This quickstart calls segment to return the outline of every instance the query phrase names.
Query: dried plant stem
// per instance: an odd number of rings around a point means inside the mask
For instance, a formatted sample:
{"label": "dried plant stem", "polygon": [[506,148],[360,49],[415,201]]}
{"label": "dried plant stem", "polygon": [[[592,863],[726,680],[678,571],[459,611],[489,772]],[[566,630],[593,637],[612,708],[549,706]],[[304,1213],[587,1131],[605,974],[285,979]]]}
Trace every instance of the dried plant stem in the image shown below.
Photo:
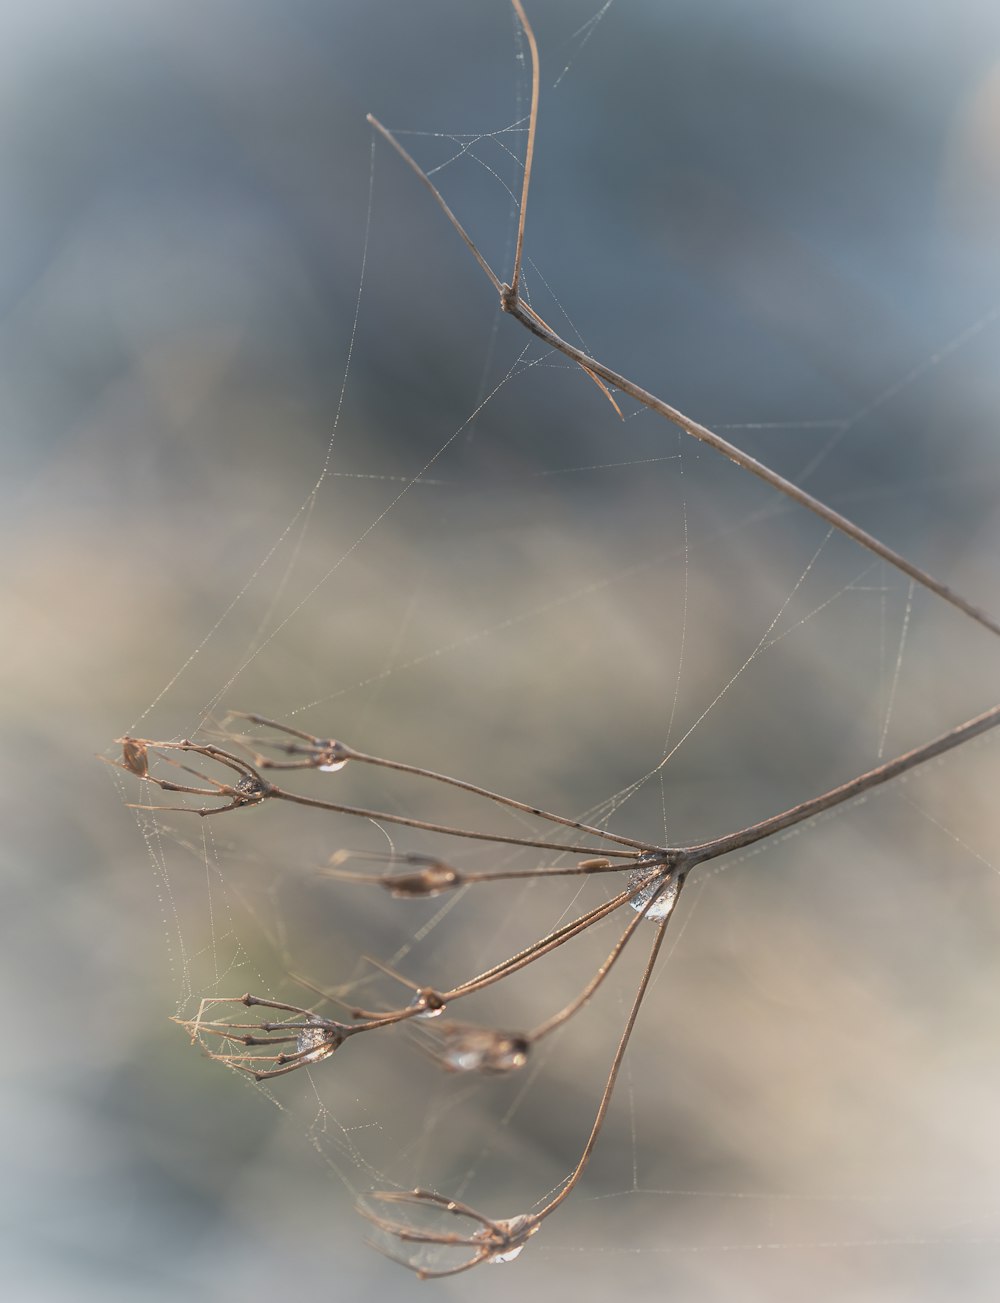
{"label": "dried plant stem", "polygon": [[519,300],[501,298],[505,310],[540,339],[603,380],[664,417],[693,437],[720,452],[730,460],[833,526],[837,530],[967,615],[994,634],[1000,634],[1000,621],[915,564],[837,511],[711,430],[617,372],[573,346],[538,321],[537,317]]}
{"label": "dried plant stem", "polygon": [[764,840],[827,810],[834,808],[894,779],[986,732],[1000,724],[1000,704],[920,746],[841,785],[761,822],[703,844],[686,848],[683,854],[688,865],[704,862]]}
{"label": "dried plant stem", "polygon": [[[632,861],[655,856],[655,862],[665,870],[688,871],[696,865],[759,842],[874,789],[1000,725],[999,704],[923,744],[836,787],[765,820],[707,842],[685,847],[657,847],[638,841],[629,842],[636,850],[607,849],[599,860],[586,859],[581,865],[551,870],[555,874],[608,872],[613,866],[602,862],[606,856]],[[386,822],[435,833],[505,845],[516,845],[592,856],[593,848],[451,826],[297,794],[267,782],[250,763],[217,746],[187,741],[165,743],[123,737],[126,759],[116,764],[130,772],[135,772],[128,755],[139,747],[147,765],[149,753],[179,751],[200,754],[234,770],[241,776],[239,784],[228,784],[188,769],[210,785],[205,787],[178,784],[146,771],[141,777],[165,790],[226,799],[226,805],[208,807],[164,807],[143,804],[136,808],[159,810],[169,808],[206,816],[274,799],[326,811]],[[469,875],[469,881],[487,881],[505,874]],[[598,837],[611,835],[565,820],[570,827],[582,827]],[[498,795],[474,789],[503,805],[511,803]],[[546,870],[515,873],[510,876],[546,876]],[[333,870],[329,876],[351,876]]]}
{"label": "dried plant stem", "polygon": [[[147,772],[143,777],[165,791],[228,799],[223,806],[198,807],[190,806],[168,807],[136,803],[132,808],[189,812],[205,817],[259,804],[268,799],[279,800],[306,807],[394,824],[429,832],[475,840],[593,856],[594,847],[562,843],[495,833],[481,832],[307,796],[287,790],[265,780],[253,765],[232,753],[212,744],[201,744],[185,739],[178,742],[146,740],[126,737],[119,740],[124,747],[141,747],[144,755],[177,751],[202,755],[234,770],[242,777],[236,785],[222,782],[180,765],[210,785],[205,787],[178,784]],[[601,855],[632,859],[657,848],[648,843],[633,841],[634,850],[603,849]],[[110,763],[134,773],[133,764],[124,760]],[[592,835],[604,838],[611,836],[595,828]],[[508,803],[502,798],[497,798],[502,805]],[[573,823],[553,817],[559,822]]]}
{"label": "dried plant stem", "polygon": [[[367,764],[423,778],[456,788],[526,814],[641,851],[656,850],[653,845],[620,835],[564,817],[460,779],[421,767],[360,752],[342,742],[318,738],[257,714],[233,711],[228,715],[290,734],[311,744],[305,749],[315,755],[334,750],[339,760]],[[265,756],[255,756],[261,768],[279,768]],[[315,764],[307,759],[296,764],[295,768],[313,768]]]}
{"label": "dried plant stem", "polygon": [[[345,805],[308,797],[276,787],[270,794],[274,798],[310,808],[342,813],[446,835],[501,844],[513,845],[588,855],[594,855],[594,847],[552,842],[534,838],[522,838],[504,834],[480,832],[352,806]],[[639,849],[631,852],[602,849],[602,854],[634,858],[642,850],[656,849],[645,843],[634,843]],[[597,833],[601,837],[607,834]]]}
{"label": "dried plant stem", "polygon": [[443,999],[452,1000],[476,992],[499,981],[558,948],[618,910],[623,905],[641,892],[643,886],[639,885],[623,892],[550,933],[542,939],[474,978],[450,991],[442,993]]}
{"label": "dried plant stem", "polygon": [[530,186],[536,132],[533,125],[537,122],[540,87],[540,63],[535,35],[526,15],[520,0],[510,0],[525,34],[530,51],[532,79],[528,137],[525,156],[521,198],[510,291],[513,296],[517,298],[519,290],[528,197]]}
{"label": "dried plant stem", "polygon": [[499,295],[501,308],[547,345],[563,354],[594,378],[619,390],[664,418],[814,514],[993,633],[1000,635],[999,621],[837,511],[711,430],[613,369],[564,340],[525,303],[520,294],[519,286],[527,203],[538,118],[539,61],[535,37],[520,0],[511,0],[528,41],[532,62],[532,95],[514,265],[510,284],[503,284],[487,263],[434,184],[393,134],[370,113],[366,120],[384,137],[426,186]]}
{"label": "dried plant stem", "polygon": [[[611,951],[578,996],[557,1013],[531,1031],[529,1038],[532,1042],[537,1042],[565,1023],[586,1004],[606,978],[636,931],[644,922],[660,893],[653,893],[640,912],[631,919]],[[678,879],[676,900],[684,883],[682,875]]]}
{"label": "dried plant stem", "polygon": [[574,1170],[561,1190],[535,1215],[539,1221],[551,1214],[568,1196],[578,1183],[585,1169],[601,1131],[613,1094],[619,1071],[660,950],[672,915],[668,914],[657,926],[653,944],[614,1057],[590,1134]]}

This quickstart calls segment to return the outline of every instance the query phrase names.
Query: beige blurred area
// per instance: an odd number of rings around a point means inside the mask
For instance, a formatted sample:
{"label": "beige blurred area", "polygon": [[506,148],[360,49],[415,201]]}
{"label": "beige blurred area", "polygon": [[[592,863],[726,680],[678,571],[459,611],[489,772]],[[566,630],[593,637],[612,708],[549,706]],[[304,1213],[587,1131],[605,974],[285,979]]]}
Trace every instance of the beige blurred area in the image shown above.
{"label": "beige blurred area", "polygon": [[[0,390],[3,394],[3,979],[9,1005],[2,1229],[6,1296],[19,1303],[228,1303],[251,1298],[674,1298],[699,1303],[970,1303],[998,1296],[1000,888],[997,739],[986,736],[856,805],[693,875],[682,896],[598,1147],[582,1185],[512,1264],[424,1285],[368,1248],[354,1199],[382,1183],[431,1186],[503,1217],[529,1210],[567,1176],[587,1136],[643,961],[644,930],[587,1009],[513,1077],[471,1081],[441,1073],[408,1034],[356,1038],[327,1062],[259,1089],[207,1059],[170,1020],[221,994],[308,999],[298,978],[388,1004],[405,990],[364,962],[373,955],[417,982],[444,987],[500,960],[614,890],[603,880],[486,885],[453,898],[411,902],[319,874],[338,849],[437,853],[468,869],[532,867],[536,856],[271,805],[211,819],[128,808],[157,795],[106,763],[123,733],[175,740],[246,709],[655,842],[693,843],[746,825],[842,782],[995,704],[997,649],[990,635],[670,428],[626,405],[622,422],[589,380],[522,337],[417,181],[368,132],[366,111],[401,130],[502,277],[508,274],[527,82],[505,2],[147,4],[53,1],[0,16]],[[543,54],[543,104],[524,274],[537,310],[601,357],[790,476],[990,611],[998,611],[1000,259],[994,204],[1000,21],[989,3],[749,7],[576,3],[530,6]],[[523,822],[425,782],[356,766],[297,779],[300,791],[413,817],[519,834]],[[579,991],[614,944],[615,920],[459,1013],[511,1030],[539,1024]]]}
{"label": "beige blurred area", "polygon": [[994,64],[969,91],[966,101],[955,120],[944,177],[943,198],[946,215],[966,237],[992,244],[1000,217],[1000,64]]}

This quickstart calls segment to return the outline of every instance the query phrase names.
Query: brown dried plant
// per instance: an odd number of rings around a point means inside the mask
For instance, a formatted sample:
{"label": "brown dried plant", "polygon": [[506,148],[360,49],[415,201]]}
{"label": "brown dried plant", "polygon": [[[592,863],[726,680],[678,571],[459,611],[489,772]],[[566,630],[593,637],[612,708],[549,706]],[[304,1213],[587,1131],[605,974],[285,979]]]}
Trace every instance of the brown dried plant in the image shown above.
{"label": "brown dried plant", "polygon": [[[575,1166],[551,1197],[532,1212],[498,1219],[429,1189],[373,1191],[358,1209],[385,1239],[399,1243],[390,1255],[424,1278],[454,1275],[485,1263],[510,1262],[579,1183],[602,1130],[620,1068],[671,918],[688,877],[698,866],[760,842],[865,794],[1000,725],[999,704],[915,748],[772,817],[692,846],[661,846],[618,834],[418,766],[361,752],[339,740],[317,736],[258,714],[230,713],[215,741],[121,738],[120,768],[167,794],[200,799],[178,805],[142,803],[139,809],[185,811],[205,817],[278,801],[378,821],[441,836],[581,856],[575,865],[542,864],[531,869],[470,872],[435,856],[395,852],[386,871],[367,874],[344,865],[379,858],[362,852],[337,852],[324,874],[341,882],[376,885],[397,899],[427,898],[479,883],[517,878],[628,873],[627,881],[615,894],[495,965],[444,990],[433,989],[385,968],[411,992],[408,1001],[385,1011],[346,1006],[342,1020],[322,1016],[312,1009],[249,993],[203,1000],[195,1018],[181,1021],[194,1042],[219,1046],[209,1056],[260,1082],[325,1063],[351,1038],[403,1024],[420,1027],[422,1044],[444,1070],[454,1073],[506,1074],[525,1067],[537,1043],[582,1011],[647,918],[655,924],[648,956],[603,1087],[594,1121]],[[433,196],[498,293],[502,309],[546,344],[573,359],[613,400],[612,389],[627,394],[758,477],[995,634],[1000,622],[835,511],[709,430],[560,338],[519,295],[527,204],[538,116],[538,51],[521,0],[511,0],[531,52],[532,96],[514,264],[509,284],[498,279],[429,178],[387,129],[370,116],[372,125],[404,159]],[[349,764],[367,765],[446,785],[561,829],[559,836],[515,836],[434,822],[304,795],[273,781],[273,775],[311,771],[334,772]],[[493,1029],[451,1019],[452,1005],[532,965],[628,905],[633,912],[601,964],[567,1005],[532,1028]],[[444,1267],[428,1261],[426,1254],[445,1253]],[[260,1021],[239,1010],[263,1011]]]}

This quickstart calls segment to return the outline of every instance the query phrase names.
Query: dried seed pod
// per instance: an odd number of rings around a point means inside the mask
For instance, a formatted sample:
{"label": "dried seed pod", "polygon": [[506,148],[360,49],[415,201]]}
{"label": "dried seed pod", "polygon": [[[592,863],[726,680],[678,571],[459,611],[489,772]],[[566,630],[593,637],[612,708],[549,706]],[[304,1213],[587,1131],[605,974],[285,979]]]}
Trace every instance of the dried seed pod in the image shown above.
{"label": "dried seed pod", "polygon": [[479,1072],[489,1074],[502,1074],[520,1069],[528,1062],[531,1042],[522,1034],[495,1030],[466,1024],[450,1023],[435,1029],[435,1056],[446,1070],[454,1072]]}
{"label": "dried seed pod", "polygon": [[260,802],[268,795],[268,789],[261,779],[254,775],[248,773],[233,785],[233,790],[239,799],[237,804],[255,804]]}
{"label": "dried seed pod", "polygon": [[[358,1211],[385,1236],[399,1241],[407,1253],[405,1257],[383,1248],[389,1257],[410,1269],[422,1280],[456,1275],[482,1264],[507,1263],[517,1258],[527,1242],[538,1231],[542,1218],[535,1214],[520,1214],[506,1219],[492,1219],[465,1204],[427,1190],[417,1189],[410,1191],[375,1191],[358,1203]],[[400,1209],[400,1216],[394,1217],[381,1212],[382,1207]],[[461,1219],[474,1223],[475,1229],[465,1233]],[[435,1254],[440,1265],[433,1264]]]}
{"label": "dried seed pod", "polygon": [[[207,1049],[210,1057],[261,1081],[288,1074],[299,1068],[316,1064],[331,1056],[348,1037],[361,1029],[320,1017],[307,1009],[247,993],[238,997],[206,997],[194,1019],[174,1019],[191,1034],[192,1043],[199,1042]],[[208,1011],[239,1003],[248,1008],[272,1009],[293,1017],[253,1023],[237,1021],[228,1016],[217,1019],[206,1018]],[[219,1038],[223,1043],[223,1050],[212,1050],[208,1038]],[[264,1053],[247,1054],[248,1049],[269,1051]]]}
{"label": "dried seed pod", "polygon": [[148,775],[148,765],[147,748],[145,743],[133,738],[126,736],[121,739],[122,751],[122,762],[125,768],[137,776],[143,778]]}
{"label": "dried seed pod", "polygon": [[386,875],[379,879],[379,884],[396,897],[405,898],[432,897],[454,888],[461,884],[462,876],[452,867],[441,861],[432,861],[420,870],[410,873]]}

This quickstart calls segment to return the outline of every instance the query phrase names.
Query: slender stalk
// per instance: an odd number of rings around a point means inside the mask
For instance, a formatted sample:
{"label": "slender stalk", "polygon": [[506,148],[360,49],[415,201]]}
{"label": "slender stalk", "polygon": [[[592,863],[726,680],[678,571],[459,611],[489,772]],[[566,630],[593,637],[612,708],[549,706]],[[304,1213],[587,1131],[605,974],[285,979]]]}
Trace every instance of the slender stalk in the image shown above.
{"label": "slender stalk", "polygon": [[515,261],[511,285],[500,283],[433,183],[393,134],[369,113],[367,120],[392,146],[425,185],[498,292],[502,309],[547,345],[580,365],[585,371],[653,411],[814,514],[992,632],[1000,636],[1000,621],[944,584],[832,508],[708,428],[608,366],[565,341],[522,302],[519,292],[520,259],[537,122],[538,53],[535,39],[520,0],[511,0],[527,36],[533,63],[533,91]]}
{"label": "slender stalk", "polygon": [[[480,832],[359,807],[339,804],[316,798],[307,797],[275,787],[269,793],[270,797],[306,807],[347,814],[446,835],[501,844],[521,846],[587,855],[594,855],[594,847],[560,843],[530,838],[521,838],[505,834]],[[636,853],[610,850],[601,853],[625,856],[631,856]]]}
{"label": "slender stalk", "polygon": [[[307,754],[304,764],[288,767],[315,767],[333,753],[338,762],[356,761],[360,765],[373,765],[381,769],[391,769],[400,774],[411,774],[416,778],[427,778],[489,801],[562,826],[640,851],[658,850],[650,842],[644,842],[565,817],[490,790],[459,778],[417,765],[407,765],[403,760],[386,760],[385,756],[372,756],[331,738],[314,736],[273,719],[241,710],[230,710],[229,715],[297,737],[307,744],[304,749],[275,740],[272,744],[283,751]],[[264,756],[258,756],[258,764],[264,769],[283,766],[275,765]],[[268,739],[249,739],[267,745]]]}
{"label": "slender stalk", "polygon": [[1000,725],[1000,704],[922,745],[841,785],[761,822],[702,844],[686,848],[685,856],[689,864],[701,863],[764,840],[821,813],[863,794]]}
{"label": "slender stalk", "polygon": [[638,850],[649,851],[657,849],[653,844],[624,836],[558,815],[535,806],[500,794],[466,781],[406,763],[369,755],[344,747],[346,758],[427,779],[451,786],[523,813]]}
{"label": "slender stalk", "polygon": [[[255,713],[229,711],[230,715],[287,733],[311,744],[306,750],[318,757],[335,748],[338,761],[352,761],[428,779],[469,793],[544,820],[642,851],[653,851],[657,849],[654,845],[576,821],[482,787],[476,784],[418,766],[361,752],[343,742],[319,738]],[[268,767],[266,756],[261,758],[263,767]],[[279,741],[276,746],[283,747]]]}
{"label": "slender stalk", "polygon": [[589,911],[487,971],[449,991],[440,993],[446,1001],[453,1001],[478,991],[501,980],[561,946],[613,913],[642,890],[641,885],[627,890]]}
{"label": "slender stalk", "polygon": [[437,188],[408,152],[388,129],[370,113],[366,115],[367,122],[377,130],[396,150],[434,197],[452,226],[466,245],[478,264],[499,294],[503,291],[503,284],[490,267]]}
{"label": "slender stalk", "polygon": [[538,112],[540,85],[540,63],[535,35],[526,15],[520,0],[511,0],[527,40],[530,49],[532,81],[528,139],[526,149],[521,197],[513,267],[510,285],[510,293],[517,299],[519,289],[528,198],[530,186]]}
{"label": "slender stalk", "polygon": [[627,1046],[649,983],[672,914],[668,914],[658,925],[652,947],[610,1069],[609,1074],[589,1137],[573,1172],[561,1190],[534,1215],[539,1222],[556,1210],[578,1184],[595,1146],[604,1122]]}
{"label": "slender stalk", "polygon": [[[642,924],[661,893],[657,892],[630,921],[607,957],[577,997],[558,1012],[530,1032],[528,1039],[533,1043],[542,1039],[567,1021],[587,1003],[598,988],[603,983],[637,929]],[[664,888],[669,884],[663,883]]]}

